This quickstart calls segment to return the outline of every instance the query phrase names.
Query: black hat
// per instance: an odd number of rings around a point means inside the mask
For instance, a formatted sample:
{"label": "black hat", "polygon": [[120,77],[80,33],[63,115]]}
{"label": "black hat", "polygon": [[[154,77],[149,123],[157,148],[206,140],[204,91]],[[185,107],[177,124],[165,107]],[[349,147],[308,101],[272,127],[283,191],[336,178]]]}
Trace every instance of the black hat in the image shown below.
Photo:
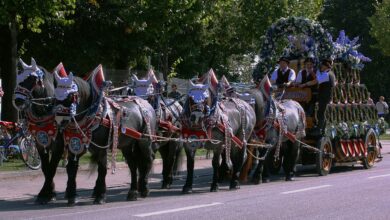
{"label": "black hat", "polygon": [[310,57],[307,57],[304,61],[304,63],[310,62],[314,64],[315,62],[314,58]]}
{"label": "black hat", "polygon": [[279,58],[278,63],[282,61],[284,61],[288,63],[290,62],[289,58],[283,56]]}
{"label": "black hat", "polygon": [[321,65],[327,66],[328,68],[332,68],[333,62],[331,59],[324,59],[321,61]]}

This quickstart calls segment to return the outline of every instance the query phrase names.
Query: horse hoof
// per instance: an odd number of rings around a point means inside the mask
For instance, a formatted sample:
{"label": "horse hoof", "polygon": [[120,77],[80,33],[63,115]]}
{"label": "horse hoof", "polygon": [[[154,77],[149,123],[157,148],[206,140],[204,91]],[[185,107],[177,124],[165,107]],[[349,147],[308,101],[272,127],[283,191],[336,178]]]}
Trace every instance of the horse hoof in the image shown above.
{"label": "horse hoof", "polygon": [[171,187],[171,185],[167,183],[163,183],[161,187],[161,189],[170,189]]}
{"label": "horse hoof", "polygon": [[188,187],[184,186],[182,190],[182,194],[190,194],[194,191],[192,191],[192,187]]}
{"label": "horse hoof", "polygon": [[76,205],[79,201],[78,197],[70,197],[72,198],[68,198],[68,203],[66,204],[70,207],[72,207]]}
{"label": "horse hoof", "polygon": [[270,181],[270,179],[268,178],[263,178],[262,181],[262,183],[269,183]]}
{"label": "horse hoof", "polygon": [[106,203],[106,199],[105,195],[101,195],[101,196],[96,197],[93,203],[94,204],[100,204],[98,205],[105,204]]}
{"label": "horse hoof", "polygon": [[235,190],[240,189],[240,186],[238,182],[236,181],[230,184],[230,188],[228,189],[232,190]]}
{"label": "horse hoof", "polygon": [[134,191],[130,191],[127,196],[127,201],[136,201],[138,197],[138,192]]}
{"label": "horse hoof", "polygon": [[262,180],[260,178],[256,177],[252,179],[252,183],[256,185],[258,185],[262,183]]}
{"label": "horse hoof", "polygon": [[218,192],[219,190],[219,186],[217,184],[213,184],[210,189],[210,192]]}
{"label": "horse hoof", "polygon": [[143,198],[146,198],[150,193],[151,192],[147,189],[145,190],[144,190],[140,192],[140,196]]}
{"label": "horse hoof", "polygon": [[286,176],[285,181],[294,181],[295,179],[295,178],[290,176]]}

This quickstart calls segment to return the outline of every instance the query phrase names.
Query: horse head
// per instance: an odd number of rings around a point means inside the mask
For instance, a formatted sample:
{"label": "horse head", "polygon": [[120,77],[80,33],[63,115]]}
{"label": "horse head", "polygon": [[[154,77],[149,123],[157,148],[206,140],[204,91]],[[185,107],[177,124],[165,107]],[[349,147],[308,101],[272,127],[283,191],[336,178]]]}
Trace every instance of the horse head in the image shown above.
{"label": "horse head", "polygon": [[56,104],[56,120],[58,124],[63,124],[66,120],[68,123],[71,119],[71,117],[76,115],[77,106],[79,102],[78,92],[78,86],[74,81],[74,77],[72,73],[69,74],[69,77],[66,73],[62,72],[54,71],[54,73],[56,84],[55,92]]}
{"label": "horse head", "polygon": [[210,112],[211,104],[211,97],[209,87],[209,85],[199,84],[194,84],[191,80],[190,82],[190,88],[188,92],[186,104],[188,105],[190,119],[190,123],[196,126],[197,124],[198,126],[200,122],[202,122],[205,117],[209,116]]}
{"label": "horse head", "polygon": [[30,101],[33,95],[33,91],[40,88],[44,88],[44,82],[45,75],[44,71],[40,68],[38,66],[33,58],[31,58],[31,65],[27,65],[22,59],[19,59],[19,63],[21,68],[17,75],[17,83],[16,87],[14,91],[14,97],[13,102],[15,107],[19,110],[25,110],[28,106],[28,101]]}
{"label": "horse head", "polygon": [[132,77],[134,86],[133,85],[135,95],[141,97],[145,99],[147,99],[154,94],[153,80],[152,79],[149,75],[147,79],[138,79],[138,78],[134,73]]}

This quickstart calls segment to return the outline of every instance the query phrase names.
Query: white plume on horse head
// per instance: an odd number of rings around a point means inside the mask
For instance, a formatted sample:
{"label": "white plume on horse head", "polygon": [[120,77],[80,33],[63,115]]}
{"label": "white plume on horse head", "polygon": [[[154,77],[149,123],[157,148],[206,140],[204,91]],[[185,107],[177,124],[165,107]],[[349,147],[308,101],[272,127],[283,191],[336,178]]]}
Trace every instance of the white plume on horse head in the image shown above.
{"label": "white plume on horse head", "polygon": [[209,86],[210,85],[206,84],[205,85],[200,83],[198,84],[194,84],[190,79],[190,86],[188,94],[188,96],[192,98],[195,103],[200,103],[204,101],[205,99],[209,98]]}
{"label": "white plume on horse head", "polygon": [[78,88],[74,81],[73,82],[74,78],[73,73],[71,73],[67,76],[63,77],[60,77],[58,74],[58,70],[54,71],[55,79],[57,83],[57,87],[55,89],[55,96],[57,100],[61,100],[61,101],[66,99],[70,93],[77,92],[78,92]]}
{"label": "white plume on horse head", "polygon": [[26,69],[30,67],[20,58],[19,57],[19,62],[22,66],[23,69]]}
{"label": "white plume on horse head", "polygon": [[154,93],[154,89],[152,83],[153,79],[148,75],[148,78],[146,79],[138,79],[133,73],[134,88],[135,86],[134,93],[137,95],[135,96],[140,96],[143,98],[147,98],[148,95],[152,95]]}
{"label": "white plume on horse head", "polygon": [[138,81],[138,77],[134,74],[132,74],[132,78],[134,81]]}
{"label": "white plume on horse head", "polygon": [[35,58],[31,58],[31,65],[27,65],[21,58],[19,58],[19,62],[21,65],[23,69],[17,73],[17,84],[20,84],[30,76],[34,76],[38,78],[42,78],[43,77],[43,73],[37,65],[35,60],[33,59]]}
{"label": "white plume on horse head", "polygon": [[39,69],[34,58],[32,56],[31,59],[31,65],[34,70],[38,70]]}

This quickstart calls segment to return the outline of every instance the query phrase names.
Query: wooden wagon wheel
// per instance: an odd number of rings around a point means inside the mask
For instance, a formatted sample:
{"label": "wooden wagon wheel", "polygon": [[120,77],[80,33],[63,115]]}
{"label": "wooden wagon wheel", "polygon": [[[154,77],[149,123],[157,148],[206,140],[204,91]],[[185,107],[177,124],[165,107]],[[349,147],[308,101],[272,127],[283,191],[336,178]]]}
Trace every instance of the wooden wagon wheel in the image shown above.
{"label": "wooden wagon wheel", "polygon": [[332,165],[332,158],[329,156],[328,155],[333,152],[332,145],[332,143],[329,137],[322,137],[318,144],[318,149],[322,152],[317,153],[316,156],[316,167],[317,171],[320,176],[324,176],[328,174],[330,172]]}
{"label": "wooden wagon wheel", "polygon": [[375,161],[377,157],[377,140],[376,135],[373,129],[371,129],[367,132],[365,142],[365,149],[367,153],[362,162],[365,169],[369,169],[374,166]]}

